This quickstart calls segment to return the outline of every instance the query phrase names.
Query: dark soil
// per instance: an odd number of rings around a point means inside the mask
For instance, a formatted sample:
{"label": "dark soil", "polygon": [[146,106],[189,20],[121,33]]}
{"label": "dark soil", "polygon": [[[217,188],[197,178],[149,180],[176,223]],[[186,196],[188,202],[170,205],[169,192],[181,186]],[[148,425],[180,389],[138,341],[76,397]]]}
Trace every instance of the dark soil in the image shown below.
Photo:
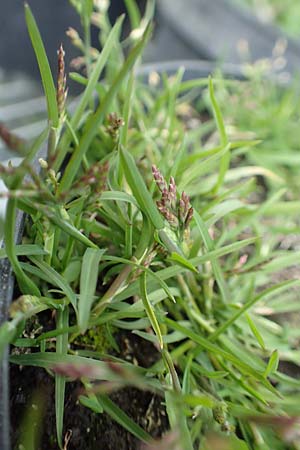
{"label": "dark soil", "polygon": [[[57,450],[54,401],[54,380],[45,370],[34,367],[19,367],[11,364],[10,373],[11,437],[12,441],[12,448],[16,450],[22,439],[22,421],[26,413],[30,413],[30,408],[34,408],[33,404],[33,396],[38,392],[42,399],[44,411],[41,423],[36,425],[41,431],[41,442],[35,450]],[[115,422],[106,414],[97,414],[78,403],[78,395],[80,386],[80,382],[68,382],[66,388],[64,426],[64,435],[71,433],[71,438],[66,450],[138,450],[141,446],[141,442]],[[168,422],[162,398],[150,392],[126,387],[110,395],[111,399],[137,423],[154,438],[160,437],[168,428]],[[153,345],[129,333],[120,333],[116,338],[123,358],[145,367],[152,365],[157,359],[158,354]]]}

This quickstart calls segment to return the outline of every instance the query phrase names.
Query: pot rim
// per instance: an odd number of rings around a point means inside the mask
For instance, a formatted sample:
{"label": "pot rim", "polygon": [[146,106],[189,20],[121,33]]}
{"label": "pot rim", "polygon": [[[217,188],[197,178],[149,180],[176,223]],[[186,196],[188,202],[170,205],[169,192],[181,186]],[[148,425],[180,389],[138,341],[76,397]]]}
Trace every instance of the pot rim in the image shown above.
{"label": "pot rim", "polygon": [[[201,50],[211,59],[217,59],[223,56],[226,58],[227,51],[236,62],[238,53],[235,49],[233,54],[231,50],[236,48],[237,43],[242,38],[248,41],[253,62],[258,59],[270,57],[273,48],[278,40],[283,39],[287,42],[287,48],[283,56],[287,60],[286,70],[291,73],[298,73],[300,61],[300,38],[289,37],[277,24],[265,24],[245,8],[240,7],[229,0],[187,0],[188,6],[184,8],[184,17],[178,12],[183,0],[160,0],[157,7],[159,16],[164,24],[174,35],[197,53]],[[197,22],[197,30],[193,25]],[[221,54],[219,48],[223,48]],[[260,47],[264,50],[259,51]]]}

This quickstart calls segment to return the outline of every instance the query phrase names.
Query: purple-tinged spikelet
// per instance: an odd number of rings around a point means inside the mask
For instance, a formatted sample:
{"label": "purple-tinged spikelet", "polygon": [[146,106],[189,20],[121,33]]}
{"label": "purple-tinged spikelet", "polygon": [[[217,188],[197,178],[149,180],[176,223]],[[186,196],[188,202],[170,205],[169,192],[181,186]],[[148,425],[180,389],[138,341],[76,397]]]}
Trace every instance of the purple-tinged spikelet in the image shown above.
{"label": "purple-tinged spikelet", "polygon": [[176,192],[177,192],[176,184],[174,179],[171,175],[170,179],[169,190],[169,194],[170,202],[173,208],[175,207],[177,198]]}
{"label": "purple-tinged spikelet", "polygon": [[61,44],[59,49],[58,52],[58,66],[57,87],[57,103],[59,115],[61,117],[63,117],[65,110],[65,104],[67,95],[66,84],[65,63],[64,59],[65,53],[62,44]]}
{"label": "purple-tinged spikelet", "polygon": [[156,203],[158,209],[173,230],[177,233],[180,240],[188,235],[188,229],[193,216],[193,209],[191,205],[189,197],[184,191],[178,199],[177,196],[177,189],[175,179],[171,176],[168,186],[165,179],[157,167],[153,164],[152,169],[153,176],[157,186],[161,194],[161,198]]}
{"label": "purple-tinged spikelet", "polygon": [[162,193],[164,190],[164,189],[168,190],[166,181],[165,180],[158,168],[154,165],[152,165],[152,172],[153,176],[158,188]]}
{"label": "purple-tinged spikelet", "polygon": [[123,118],[118,116],[117,113],[113,112],[108,115],[108,119],[109,125],[107,126],[107,130],[110,135],[114,138],[116,138],[118,135],[120,129],[125,123]]}

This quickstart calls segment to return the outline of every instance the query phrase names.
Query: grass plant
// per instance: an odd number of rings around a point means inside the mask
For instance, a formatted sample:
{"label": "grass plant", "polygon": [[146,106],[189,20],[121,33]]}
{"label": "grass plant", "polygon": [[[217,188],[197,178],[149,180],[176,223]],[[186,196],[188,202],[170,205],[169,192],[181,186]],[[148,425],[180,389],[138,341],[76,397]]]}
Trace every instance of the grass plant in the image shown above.
{"label": "grass plant", "polygon": [[[65,391],[69,380],[80,379],[83,387],[79,401],[96,414],[106,413],[141,441],[146,449],[271,449],[300,449],[299,426],[300,381],[286,372],[286,365],[299,366],[299,326],[281,318],[299,313],[299,251],[283,245],[282,240],[299,232],[297,219],[300,203],[297,197],[295,166],[287,163],[290,153],[285,153],[280,140],[268,140],[268,121],[263,125],[267,135],[248,135],[251,115],[240,106],[235,116],[231,107],[241,100],[239,93],[251,85],[225,80],[221,77],[184,81],[184,67],[174,76],[152,73],[147,82],[137,75],[143,52],[151,34],[153,4],[151,0],[142,19],[133,1],[126,2],[133,31],[121,39],[122,17],[111,28],[107,16],[107,3],[100,1],[88,2],[85,10],[81,1],[71,0],[82,19],[84,34],[82,40],[74,29],[71,35],[82,51],[83,72],[68,75],[82,86],[83,92],[73,105],[68,105],[62,48],[59,53],[58,84],[51,74],[40,34],[29,6],[24,6],[27,25],[39,65],[48,108],[48,126],[33,143],[28,143],[27,153],[20,167],[1,167],[1,174],[9,189],[4,248],[0,250],[0,258],[9,257],[20,293],[11,305],[11,319],[0,327],[0,350],[11,344],[10,363],[47,369],[55,384],[56,437],[59,448],[66,448],[72,438],[64,427]],[[111,399],[110,393],[127,385],[159,394],[167,412],[169,432],[158,442]],[[108,332],[110,348],[117,348],[115,336],[118,331],[126,330],[151,343],[158,357],[156,362],[146,369],[119,357],[113,357],[105,347],[104,352],[75,344],[104,324]],[[26,226],[23,243],[14,245],[14,228],[17,208],[26,213]],[[31,319],[41,314],[52,318],[52,329],[27,332]],[[102,51],[90,48],[90,21],[98,26]],[[48,154],[39,160],[41,168],[39,174],[32,169],[31,162],[46,145]],[[284,98],[278,109],[291,107],[288,98]],[[23,442],[34,442],[29,429]],[[226,118],[235,121],[235,135]],[[259,121],[260,104],[252,121]],[[277,115],[278,127],[285,127]],[[266,149],[260,139],[266,137]]]}

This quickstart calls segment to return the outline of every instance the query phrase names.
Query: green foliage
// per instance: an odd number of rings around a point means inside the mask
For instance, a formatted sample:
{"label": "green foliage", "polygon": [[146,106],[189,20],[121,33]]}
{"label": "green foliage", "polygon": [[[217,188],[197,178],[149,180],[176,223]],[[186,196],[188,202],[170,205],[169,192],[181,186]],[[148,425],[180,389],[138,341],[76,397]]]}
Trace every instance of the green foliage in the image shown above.
{"label": "green foliage", "polygon": [[80,289],[78,309],[78,323],[81,329],[81,333],[85,331],[88,325],[89,318],[91,309],[93,303],[97,285],[98,277],[98,267],[102,256],[105,251],[102,250],[87,248],[83,256],[82,261],[82,265],[80,279]]}
{"label": "green foliage", "polygon": [[56,99],[56,91],[51,71],[48,60],[42,40],[41,36],[36,23],[34,17],[28,4],[26,2],[25,7],[25,16],[29,34],[39,67],[40,72],[42,81],[47,103],[48,113],[48,118],[50,122],[53,127],[58,127],[58,109]]}
{"label": "green foliage", "polygon": [[[158,393],[166,406],[171,433],[181,449],[204,448],[292,449],[300,447],[292,420],[299,414],[300,382],[284,372],[284,362],[299,365],[299,324],[285,321],[287,314],[299,314],[299,224],[298,173],[294,162],[299,160],[288,120],[295,125],[299,110],[289,90],[275,94],[275,86],[271,86],[272,103],[256,74],[248,82],[228,81],[217,75],[214,79],[182,81],[183,69],[173,78],[163,74],[151,74],[149,83],[136,77],[135,70],[150,35],[152,1],[141,19],[133,1],[126,2],[135,33],[119,43],[123,18],[111,29],[104,4],[95,1],[93,21],[99,20],[100,41],[105,43],[101,53],[88,46],[92,2],[73,1],[83,24],[83,59],[88,77],[72,76],[85,88],[74,109],[67,106],[53,137],[48,128],[31,147],[20,168],[12,169],[9,177],[3,177],[9,188],[8,216],[5,225],[5,249],[0,250],[0,258],[8,257],[23,295],[14,301],[10,319],[0,327],[0,351],[4,351],[9,343],[20,349],[33,347],[34,351],[12,353],[10,363],[43,368],[54,374],[57,441],[62,448],[66,382],[78,377],[86,390],[79,401],[96,414],[106,413],[151,448],[150,436],[108,397],[111,390],[129,386]],[[146,369],[129,363],[119,350],[113,335],[122,330],[147,341],[159,360]],[[53,88],[39,34],[30,10],[26,7],[29,30],[41,69],[53,128],[55,113]],[[28,214],[23,244],[14,246],[13,226],[17,207]],[[42,171],[35,174],[29,164],[47,137],[51,158],[41,162]],[[26,334],[37,314],[43,314],[52,327]],[[258,107],[254,114],[243,104],[254,91],[258,93]],[[285,431],[286,421],[291,421],[290,444]],[[110,356],[112,348],[119,356]]]}

